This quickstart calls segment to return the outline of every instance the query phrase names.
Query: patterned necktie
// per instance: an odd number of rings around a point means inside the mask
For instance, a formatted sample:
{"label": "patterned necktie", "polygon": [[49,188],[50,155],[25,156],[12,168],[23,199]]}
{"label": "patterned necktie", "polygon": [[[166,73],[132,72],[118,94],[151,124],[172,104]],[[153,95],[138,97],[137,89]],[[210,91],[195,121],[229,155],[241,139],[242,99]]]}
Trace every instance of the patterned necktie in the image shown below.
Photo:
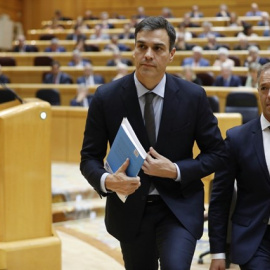
{"label": "patterned necktie", "polygon": [[154,146],[156,142],[155,122],[155,118],[153,106],[152,102],[155,95],[155,93],[148,92],[150,93],[145,94],[145,102],[144,115],[145,125],[147,132],[149,140],[151,146]]}

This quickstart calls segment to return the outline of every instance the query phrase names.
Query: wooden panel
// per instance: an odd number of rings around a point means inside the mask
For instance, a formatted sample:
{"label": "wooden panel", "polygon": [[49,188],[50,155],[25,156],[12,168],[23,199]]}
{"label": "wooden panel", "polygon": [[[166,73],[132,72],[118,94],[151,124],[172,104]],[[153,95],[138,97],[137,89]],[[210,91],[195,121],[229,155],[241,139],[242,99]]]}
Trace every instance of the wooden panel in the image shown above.
{"label": "wooden panel", "polygon": [[[0,226],[0,242],[6,242],[51,236],[52,232],[51,223],[52,219],[51,206],[51,180],[50,131],[51,116],[49,104],[44,102],[34,102],[20,105],[4,110],[0,111],[0,132],[1,136],[0,145]],[[47,118],[43,120],[40,116],[41,112],[47,113]]]}
{"label": "wooden panel", "polygon": [[9,15],[10,19],[17,22],[21,22],[22,18],[22,1],[18,0],[11,0],[7,1],[1,1],[0,4],[0,14],[5,14]]}

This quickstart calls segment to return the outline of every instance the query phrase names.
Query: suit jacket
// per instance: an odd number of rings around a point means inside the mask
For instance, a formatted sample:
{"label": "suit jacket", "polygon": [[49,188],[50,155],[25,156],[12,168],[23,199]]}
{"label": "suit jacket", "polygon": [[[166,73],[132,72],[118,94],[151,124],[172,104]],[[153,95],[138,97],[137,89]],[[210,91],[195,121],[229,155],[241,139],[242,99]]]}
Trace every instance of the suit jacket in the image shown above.
{"label": "suit jacket", "polygon": [[[97,84],[104,84],[105,82],[104,78],[100,75],[94,75],[94,83]],[[86,84],[86,77],[84,76],[80,77],[77,79],[77,84]]]}
{"label": "suit jacket", "polygon": [[[26,52],[38,52],[38,48],[36,46],[32,45],[26,45],[23,47],[23,51]],[[20,49],[18,45],[16,45],[15,47],[14,45],[13,52],[20,52]]]}
{"label": "suit jacket", "polygon": [[2,74],[0,76],[0,82],[5,83],[3,84],[10,83],[10,80],[6,75]]}
{"label": "suit jacket", "polygon": [[[240,76],[232,75],[230,81],[229,87],[237,87],[242,85],[241,79],[238,77]],[[224,86],[224,78],[220,75],[218,76],[217,76],[213,84],[213,86]]]}
{"label": "suit jacket", "polygon": [[[55,52],[66,52],[66,50],[63,46],[59,46]],[[49,47],[45,48],[44,52],[53,52],[51,48],[52,47]]]}
{"label": "suit jacket", "polygon": [[[68,84],[72,83],[72,81],[71,77],[67,74],[63,72],[60,73],[60,78],[59,83],[62,84]],[[49,74],[46,74],[44,78],[43,83],[49,84],[53,84],[54,82],[54,77],[52,73],[47,73]]]}
{"label": "suit jacket", "polygon": [[[186,57],[188,58],[184,58],[182,64],[182,66],[187,66],[185,65],[192,66],[194,62],[194,61],[193,57]],[[208,60],[203,58],[201,58],[199,62],[199,66],[208,66],[210,65]]]}
{"label": "suit jacket", "polygon": [[[103,193],[100,186],[100,179],[105,171],[103,163],[107,148],[107,142],[112,144],[123,118],[127,117],[139,140],[147,152],[150,147],[137,95],[134,79],[134,73],[98,87],[90,106],[86,123],[85,135],[81,152],[81,172],[98,193],[102,196],[107,196],[105,221],[108,232],[121,241],[128,241],[134,239],[139,230],[151,181],[153,182],[161,197],[181,223],[197,238],[201,237],[203,230],[204,192],[201,178],[209,174],[216,168],[221,165],[225,147],[218,128],[216,119],[213,115],[204,90],[199,86],[168,74],[166,82],[162,116],[155,149],[161,154],[177,164],[181,171],[181,183],[167,178],[150,177],[141,170],[139,174],[141,181],[141,186],[136,192],[129,196],[124,204],[115,193]],[[202,152],[195,160],[192,153],[194,140],[196,140]]]}
{"label": "suit jacket", "polygon": [[241,126],[230,129],[227,133],[226,145],[229,154],[228,169],[217,172],[213,184],[209,214],[209,230],[211,253],[218,253],[225,252],[226,234],[228,215],[231,197],[233,193],[235,178],[237,182],[237,200],[235,209],[232,215],[232,227],[231,246],[232,262],[238,264],[244,264],[249,261],[256,251],[263,237],[270,214],[270,178],[265,159],[260,118],[256,118]]}

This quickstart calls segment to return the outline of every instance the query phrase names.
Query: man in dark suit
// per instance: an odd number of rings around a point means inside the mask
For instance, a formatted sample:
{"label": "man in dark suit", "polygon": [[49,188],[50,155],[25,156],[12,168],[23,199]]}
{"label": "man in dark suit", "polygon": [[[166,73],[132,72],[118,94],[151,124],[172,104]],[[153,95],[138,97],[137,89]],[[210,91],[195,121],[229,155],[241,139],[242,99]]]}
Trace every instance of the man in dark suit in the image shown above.
{"label": "man in dark suit", "polygon": [[[204,190],[201,178],[209,174],[219,167],[223,166],[224,150],[224,144],[214,116],[209,105],[205,91],[199,86],[181,79],[175,76],[165,73],[167,65],[172,61],[175,53],[174,45],[176,34],[173,26],[163,17],[148,17],[140,22],[135,29],[135,43],[134,56],[136,68],[134,72],[114,81],[99,87],[95,93],[89,109],[81,154],[81,172],[98,193],[102,196],[107,196],[105,221],[108,232],[117,238],[120,242],[126,269],[157,270],[159,261],[162,269],[169,269],[188,270],[192,261],[197,239],[201,237],[203,230]],[[114,174],[110,174],[105,171],[103,161],[105,157],[108,141],[111,146],[122,121],[123,117],[127,117],[143,147],[148,153],[138,177],[128,177],[125,172],[130,160],[126,160]],[[153,105],[154,119],[148,124],[148,114],[144,112],[147,95],[153,95]],[[196,140],[202,152],[197,157],[193,157],[193,145]],[[118,197],[116,192],[128,196],[124,204]],[[146,131],[154,126],[151,133]]]}
{"label": "man in dark suit", "polygon": [[57,61],[53,61],[51,65],[51,72],[46,74],[43,80],[43,83],[48,84],[68,84],[72,83],[72,79],[71,78],[68,74],[61,71],[60,68],[60,63]]}
{"label": "man in dark suit", "polygon": [[262,110],[262,115],[256,119],[252,120],[245,124],[231,129],[227,132],[226,145],[229,157],[226,168],[217,172],[214,180],[209,211],[209,231],[211,252],[213,257],[210,270],[221,270],[225,269],[225,252],[227,229],[227,223],[229,216],[229,211],[235,180],[237,184],[237,198],[235,208],[231,219],[232,223],[231,234],[231,261],[236,264],[239,264],[242,270],[270,269],[270,174],[270,107],[270,64],[268,63],[262,67],[258,74],[258,90],[259,98]]}
{"label": "man in dark suit", "polygon": [[79,77],[77,80],[77,84],[91,85],[100,84],[104,84],[105,82],[104,78],[100,75],[95,75],[93,70],[93,66],[89,63],[84,66],[84,76]]}
{"label": "man in dark suit", "polygon": [[232,87],[237,87],[242,85],[242,83],[240,77],[236,75],[233,75],[232,71],[232,67],[230,64],[224,63],[221,66],[221,75],[218,75],[215,79],[213,86],[217,86]]}

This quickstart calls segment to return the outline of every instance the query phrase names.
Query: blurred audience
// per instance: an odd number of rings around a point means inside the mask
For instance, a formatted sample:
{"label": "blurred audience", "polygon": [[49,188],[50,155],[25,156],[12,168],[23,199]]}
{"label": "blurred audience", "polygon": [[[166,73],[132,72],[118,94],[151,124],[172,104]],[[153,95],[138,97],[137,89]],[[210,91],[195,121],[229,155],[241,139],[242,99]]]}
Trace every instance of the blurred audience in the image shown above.
{"label": "blurred audience", "polygon": [[180,32],[179,33],[178,31],[177,36],[175,44],[176,51],[180,51],[193,50],[191,49],[195,46],[194,45],[187,43],[186,44],[184,33]]}
{"label": "blurred audience", "polygon": [[84,59],[82,56],[80,51],[78,50],[74,50],[72,54],[72,59],[68,64],[68,66],[76,67],[80,68],[85,66],[87,64],[91,63],[91,61],[87,59]]}
{"label": "blurred audience", "polygon": [[52,40],[51,38],[50,46],[45,48],[44,51],[45,52],[66,52],[66,51],[65,47],[59,45],[59,40],[57,38],[53,38]]}
{"label": "blurred audience", "polygon": [[218,44],[217,39],[216,41],[216,36],[211,33],[207,35],[207,44],[202,48],[205,50],[217,50],[223,45]]}
{"label": "blurred audience", "polygon": [[142,6],[139,6],[137,9],[137,14],[135,14],[136,18],[141,20],[142,19],[146,18],[147,16],[145,10],[146,9]]}
{"label": "blurred audience", "polygon": [[197,36],[200,38],[208,38],[206,37],[210,34],[217,36],[215,37],[220,37],[220,33],[213,31],[212,28],[213,26],[211,22],[205,21],[202,24],[203,31]]}
{"label": "blurred audience", "polygon": [[43,81],[43,83],[48,84],[68,84],[72,83],[72,80],[70,76],[66,73],[61,71],[61,67],[59,62],[57,61],[53,61],[51,65],[51,72],[45,74]]}
{"label": "blurred audience", "polygon": [[247,58],[244,63],[244,66],[249,67],[251,63],[255,62],[256,63],[260,63],[258,64],[263,65],[270,61],[269,60],[268,58],[262,57],[260,55],[260,51],[258,47],[253,45],[248,48],[248,54]]}
{"label": "blurred audience", "polygon": [[219,7],[219,11],[216,15],[216,17],[230,17],[230,13],[228,9],[228,6],[225,4],[221,4]]}
{"label": "blurred audience", "polygon": [[250,87],[257,88],[258,86],[257,76],[259,69],[260,71],[261,65],[259,64],[254,62],[250,64],[248,68],[248,73],[245,84],[246,87]]}
{"label": "blurred audience", "polygon": [[234,50],[248,50],[248,48],[252,45],[249,42],[248,38],[246,37],[248,36],[241,34],[243,35],[239,35],[238,38],[239,41],[237,45],[234,46]]}
{"label": "blurred audience", "polygon": [[106,45],[105,44],[104,51],[113,51],[117,50],[122,51],[131,51],[130,47],[129,47],[126,45],[122,43],[119,43],[119,38],[117,34],[112,34],[110,39],[110,43]]}
{"label": "blurred audience", "polygon": [[243,26],[243,24],[241,20],[235,12],[231,12],[230,15],[229,21],[228,23],[228,27],[238,27]]}
{"label": "blurred audience", "polygon": [[261,19],[258,23],[257,22],[258,26],[268,26],[270,25],[270,21],[269,14],[268,12],[262,12]]}
{"label": "blurred audience", "polygon": [[90,35],[90,39],[93,40],[105,40],[110,39],[110,36],[106,33],[104,33],[103,28],[101,24],[96,24],[98,25],[95,25],[94,29],[94,33]]}
{"label": "blurred audience", "polygon": [[88,9],[87,9],[84,14],[83,19],[84,21],[89,20],[98,20],[98,17],[93,15],[92,11]]}
{"label": "blurred audience", "polygon": [[75,98],[70,101],[70,105],[73,106],[79,106],[88,108],[92,100],[93,96],[92,94],[89,94],[89,91],[87,86],[82,84],[77,86],[77,94]]}
{"label": "blurred audience", "polygon": [[95,85],[98,84],[104,84],[105,82],[103,76],[94,74],[93,66],[89,63],[86,63],[84,67],[84,75],[78,78],[76,82],[78,84],[83,84],[89,86]]}
{"label": "blurred audience", "polygon": [[184,66],[183,70],[182,75],[181,77],[185,80],[192,82],[199,85],[202,85],[202,83],[201,79],[196,76],[196,74],[191,66]]}
{"label": "blurred audience", "polygon": [[185,41],[187,41],[191,39],[192,39],[193,36],[191,32],[186,30],[186,28],[183,22],[179,24],[176,29],[176,34],[178,37],[178,34],[183,34],[184,36]]}
{"label": "blurred audience", "polygon": [[251,10],[246,13],[245,16],[260,16],[262,15],[262,11],[259,10],[259,7],[257,3],[253,2],[252,4],[251,2]]}
{"label": "blurred audience", "polygon": [[248,37],[257,37],[258,35],[254,32],[253,25],[248,23],[244,23],[243,26],[243,30],[237,34],[237,38],[238,37],[242,35],[244,35]]}
{"label": "blurred audience", "polygon": [[38,50],[38,48],[34,45],[30,45],[26,44],[25,37],[25,36],[21,34],[22,35],[18,35],[16,40],[15,45],[13,48],[13,52],[37,52]]}
{"label": "blurred audience", "polygon": [[80,26],[79,25],[75,25],[73,29],[73,33],[71,33],[66,36],[66,40],[72,40],[77,41],[77,40],[82,38],[86,39],[86,38],[85,34],[83,34]]}
{"label": "blurred audience", "polygon": [[185,13],[183,17],[182,26],[186,28],[187,27],[191,27],[189,28],[195,27],[199,27],[200,25],[196,23],[192,22],[190,13]]}
{"label": "blurred audience", "polygon": [[217,76],[214,81],[213,86],[217,86],[232,87],[238,87],[242,85],[242,83],[240,77],[232,73],[232,66],[229,64],[225,63],[221,65],[221,71],[220,75]]}
{"label": "blurred audience", "polygon": [[191,8],[190,17],[195,18],[200,18],[204,17],[203,13],[199,10],[199,6],[197,5],[193,5]]}
{"label": "blurred audience", "polygon": [[108,60],[106,66],[116,66],[122,63],[122,64],[126,64],[128,66],[132,66],[133,64],[131,60],[123,58],[121,52],[119,50],[115,50],[113,53],[113,59]]}
{"label": "blurred audience", "polygon": [[167,19],[172,18],[174,18],[173,14],[170,8],[166,7],[165,7],[163,8],[162,8],[161,13],[160,17],[161,16]]}
{"label": "blurred audience", "polygon": [[223,64],[230,65],[233,67],[235,64],[235,62],[231,59],[227,56],[229,56],[229,52],[227,48],[223,47],[220,47],[218,50],[218,55],[216,60],[214,61],[213,66],[217,66],[221,67]]}
{"label": "blurred audience", "polygon": [[135,39],[135,36],[133,32],[132,34],[131,28],[132,30],[132,25],[129,23],[127,23],[123,25],[123,31],[120,35],[119,33],[119,39]]}
{"label": "blurred audience", "polygon": [[203,51],[202,47],[198,46],[194,46],[192,49],[193,53],[192,57],[188,57],[184,58],[182,62],[182,66],[190,66],[194,67],[203,66],[208,66],[210,65],[208,60],[202,57],[202,53]]}
{"label": "blurred audience", "polygon": [[101,25],[103,29],[112,29],[116,27],[111,23],[109,21],[109,16],[108,12],[104,12],[106,11],[102,12],[101,11],[100,18],[101,21],[100,25]]}
{"label": "blurred audience", "polygon": [[83,38],[79,38],[76,43],[74,47],[74,50],[79,50],[81,52],[89,52],[96,51],[94,52],[100,51],[98,44],[86,44],[86,40]]}
{"label": "blurred audience", "polygon": [[119,79],[123,77],[129,73],[128,70],[128,66],[126,64],[120,63],[117,66],[117,72],[116,76],[111,80],[113,81]]}

